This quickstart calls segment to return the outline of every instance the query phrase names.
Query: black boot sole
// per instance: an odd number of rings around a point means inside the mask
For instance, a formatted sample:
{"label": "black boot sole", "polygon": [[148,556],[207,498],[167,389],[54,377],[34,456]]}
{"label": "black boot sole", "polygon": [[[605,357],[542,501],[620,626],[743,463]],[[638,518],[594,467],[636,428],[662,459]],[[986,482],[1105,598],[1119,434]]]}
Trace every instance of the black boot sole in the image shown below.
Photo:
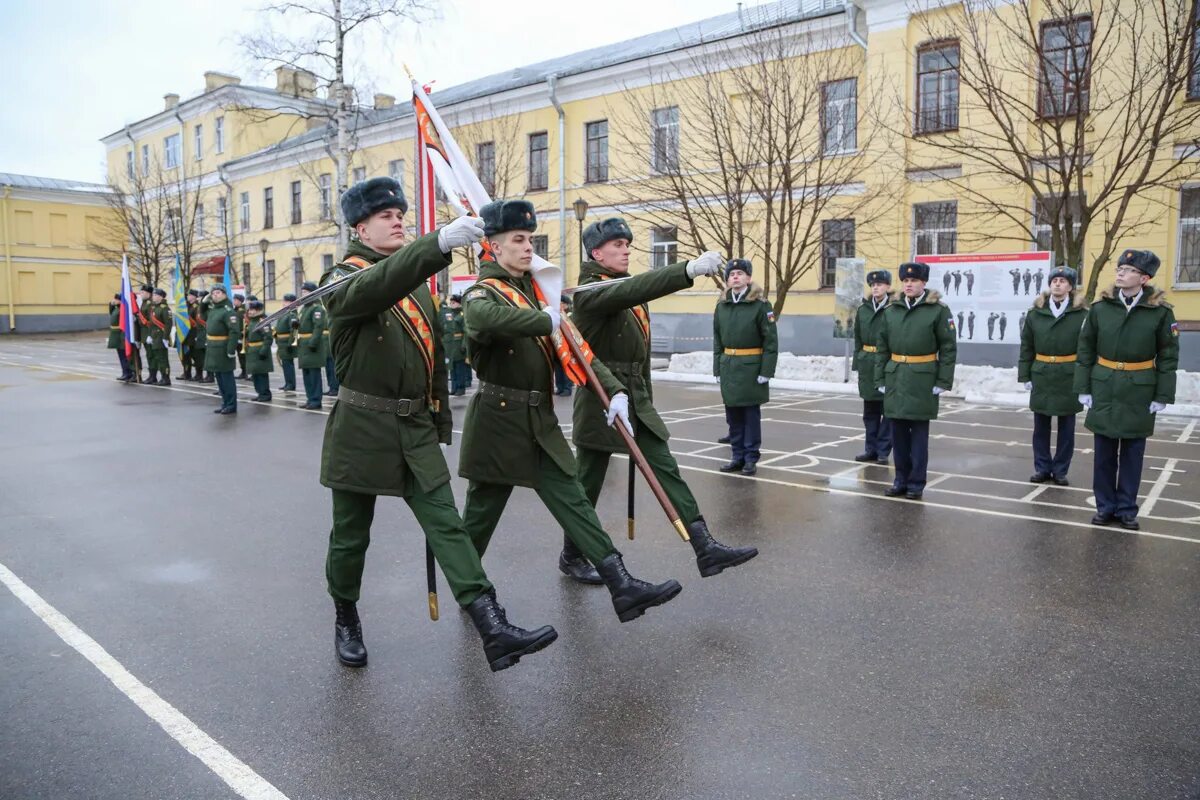
{"label": "black boot sole", "polygon": [[676,581],[670,580],[664,583],[665,590],[651,599],[647,600],[636,606],[618,612],[618,618],[621,623],[631,621],[645,614],[649,608],[662,605],[674,598],[681,592],[682,586]]}
{"label": "black boot sole", "polygon": [[557,631],[552,628],[549,631],[538,637],[535,641],[518,651],[506,654],[494,660],[489,661],[490,671],[497,672],[506,669],[517,664],[522,657],[538,652],[553,643],[558,637]]}
{"label": "black boot sole", "polygon": [[743,564],[754,558],[759,554],[756,548],[750,552],[733,559],[716,564],[713,564],[702,567],[698,563],[698,567],[701,577],[709,577],[717,575],[729,568]]}
{"label": "black boot sole", "polygon": [[367,658],[365,657],[360,661],[351,660],[343,657],[340,653],[337,653],[337,660],[344,666],[352,668],[359,668],[367,666]]}

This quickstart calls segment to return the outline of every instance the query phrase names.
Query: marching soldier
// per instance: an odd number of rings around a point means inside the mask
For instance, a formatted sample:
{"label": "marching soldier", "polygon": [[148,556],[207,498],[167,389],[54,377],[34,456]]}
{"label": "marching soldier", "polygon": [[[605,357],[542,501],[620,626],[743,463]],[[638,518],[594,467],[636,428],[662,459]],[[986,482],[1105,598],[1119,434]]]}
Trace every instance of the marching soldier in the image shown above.
{"label": "marching soldier", "polygon": [[449,394],[457,396],[465,395],[469,381],[470,369],[466,362],[463,315],[460,295],[455,294],[450,296],[446,307],[441,311],[443,336],[443,344],[449,368],[451,386]]}
{"label": "marching soldier", "polygon": [[1115,520],[1128,530],[1139,530],[1137,498],[1147,437],[1152,436],[1157,413],[1175,400],[1178,359],[1178,325],[1163,292],[1149,285],[1161,263],[1151,251],[1127,250],[1119,257],[1114,286],[1103,292],[1090,309],[1080,334],[1074,388],[1082,405],[1088,409],[1085,424],[1094,434],[1094,490],[1097,512],[1091,521],[1096,525],[1109,525]]}
{"label": "marching soldier", "polygon": [[124,332],[120,326],[121,306],[121,296],[118,292],[109,303],[110,324],[107,341],[107,349],[116,349],[121,370],[121,376],[116,380],[127,383],[135,379],[125,352],[125,345]]}
{"label": "marching soldier", "polygon": [[921,500],[927,479],[929,422],[937,418],[940,395],[952,387],[957,353],[957,338],[953,316],[936,291],[926,289],[930,266],[920,262],[900,264],[899,272],[904,294],[884,310],[885,320],[880,332],[875,369],[875,384],[884,394],[884,415],[892,421],[896,472],[893,485],[883,493],[890,497],[903,495],[911,500]]}
{"label": "marching soldier", "polygon": [[334,337],[332,350],[344,383],[327,420],[322,454],[321,483],[332,490],[333,516],[326,567],[328,589],[335,603],[335,651],[342,664],[358,668],[368,662],[357,606],[377,495],[401,496],[412,510],[461,607],[467,611],[479,631],[491,671],[502,670],[555,641],[558,633],[549,625],[530,632],[509,623],[455,506],[447,464],[438,444],[449,445],[452,432],[439,318],[425,280],[450,264],[450,251],[482,239],[482,227],[477,219],[464,217],[405,246],[403,216],[407,206],[400,184],[391,178],[374,178],[351,187],[340,199],[344,217],[356,232],[343,261],[323,277],[323,282],[367,270],[327,299]]}
{"label": "marching soldier", "polygon": [[239,347],[241,328],[239,318],[228,299],[225,285],[217,283],[209,291],[210,303],[205,325],[208,343],[206,354],[205,368],[214,376],[221,396],[221,406],[212,413],[228,415],[237,414],[237,387],[233,372]]}
{"label": "marching soldier", "polygon": [[[275,336],[277,351],[277,356],[283,372],[284,383],[280,391],[294,392],[296,388],[295,361],[297,353],[298,332],[300,327],[299,314],[296,310],[292,310],[278,320],[275,325]],[[294,293],[286,293],[283,298],[285,303],[291,303],[297,299]]]}
{"label": "marching soldier", "polygon": [[[559,426],[551,398],[554,362],[558,359],[551,336],[559,327],[561,310],[556,306],[543,306],[530,274],[533,255],[531,236],[538,226],[533,205],[526,201],[496,201],[480,209],[493,260],[481,260],[479,280],[463,297],[468,353],[481,383],[468,405],[461,449],[459,474],[470,481],[464,512],[464,523],[480,555],[484,554],[515,485],[532,488],[584,557],[593,564],[609,590],[621,623],[643,615],[647,609],[668,602],[682,590],[674,579],[655,585],[631,577],[576,476],[576,463]],[[608,425],[619,417],[628,425],[629,399],[624,388],[598,358],[591,365],[612,402],[606,414]]]}
{"label": "marching soldier", "polygon": [[[246,330],[245,320],[246,316],[246,298],[240,294],[233,295],[233,308],[238,318],[239,330],[244,331]],[[239,365],[240,371],[236,377],[239,380],[248,380],[248,376],[246,370],[246,354],[243,348],[239,348],[237,355],[237,360]]]}
{"label": "marching soldier", "polygon": [[884,413],[884,398],[877,388],[875,376],[879,340],[885,320],[885,311],[893,300],[891,292],[892,274],[887,269],[868,272],[867,281],[871,295],[865,298],[857,310],[854,326],[854,367],[858,374],[859,394],[863,401],[863,420],[865,428],[865,451],[855,457],[856,461],[886,465],[892,448],[892,423]]}
{"label": "marching soldier", "polygon": [[149,373],[148,383],[164,386],[171,386],[169,359],[168,355],[170,331],[173,324],[173,316],[167,303],[165,290],[156,287],[152,292],[154,300],[144,314],[147,320],[147,324],[144,329],[144,339],[147,365]]}
{"label": "marching soldier", "polygon": [[[1076,296],[1077,270],[1063,266],[1051,271],[1048,291],[1039,295],[1024,319],[1021,331],[1018,379],[1030,392],[1030,407],[1034,414],[1033,440],[1034,472],[1029,481],[1036,483],[1051,481],[1060,486],[1070,485],[1067,476],[1074,450],[1076,416],[1082,409],[1073,387],[1079,335],[1088,311],[1082,295]],[[1051,422],[1056,418],[1058,428],[1056,447],[1053,457],[1050,451]]]}
{"label": "marching soldier", "polygon": [[733,259],[725,265],[726,290],[714,311],[714,374],[719,380],[729,432],[732,460],[718,469],[722,472],[740,472],[745,475],[756,475],[761,445],[761,406],[769,401],[769,381],[774,375],[777,359],[777,334],[773,309],[761,288],[752,282],[752,265],[748,259]]}
{"label": "marching soldier", "polygon": [[[328,354],[328,344],[324,334],[327,322],[325,308],[321,303],[311,303],[303,307],[297,332],[299,359],[305,389],[306,401],[302,408],[310,410],[322,409],[322,379],[321,372],[325,365]],[[317,284],[307,280],[301,286],[301,298],[316,290]]]}
{"label": "marching soldier", "polygon": [[271,347],[273,340],[273,332],[270,326],[258,331],[252,330],[264,313],[264,304],[258,300],[253,300],[248,303],[246,335],[246,359],[247,371],[251,378],[256,394],[252,402],[271,402],[272,398],[269,375],[273,370]]}
{"label": "marching soldier", "polygon": [[[634,439],[687,527],[701,577],[711,576],[756,557],[758,551],[752,547],[731,548],[714,539],[668,445],[669,431],[654,408],[650,372],[650,320],[647,302],[692,286],[696,278],[720,272],[724,258],[712,251],[690,262],[675,264],[641,274],[618,285],[575,294],[573,319],[595,355],[630,392]],[[629,453],[621,437],[604,422],[604,409],[595,393],[584,390],[575,394],[572,436],[576,449],[579,481],[593,507],[597,504],[612,453]],[[632,231],[623,218],[612,218],[590,225],[583,233],[584,249],[591,258],[581,266],[580,285],[589,285],[628,275]],[[558,562],[561,572],[585,583],[601,583],[599,576],[567,536]]]}

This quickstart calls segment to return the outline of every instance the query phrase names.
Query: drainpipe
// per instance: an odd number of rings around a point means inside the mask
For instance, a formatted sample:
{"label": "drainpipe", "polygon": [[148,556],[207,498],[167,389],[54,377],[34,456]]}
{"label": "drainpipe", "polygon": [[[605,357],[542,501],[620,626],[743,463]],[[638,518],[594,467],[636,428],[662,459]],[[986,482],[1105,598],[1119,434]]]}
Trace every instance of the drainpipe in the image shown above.
{"label": "drainpipe", "polygon": [[849,35],[853,41],[861,47],[864,51],[867,50],[867,41],[859,32],[857,25],[858,15],[859,10],[852,0],[845,0],[843,8],[847,18]]}
{"label": "drainpipe", "polygon": [[565,114],[556,94],[558,75],[550,75],[547,79],[550,100],[558,115],[559,163],[559,211],[560,233],[559,262],[566,277],[566,247],[565,174]]}
{"label": "drainpipe", "polygon": [[11,187],[5,185],[3,195],[0,199],[0,218],[2,218],[2,232],[4,243],[4,253],[8,303],[9,334],[16,331],[15,318],[15,301],[9,231],[9,200],[11,192]]}

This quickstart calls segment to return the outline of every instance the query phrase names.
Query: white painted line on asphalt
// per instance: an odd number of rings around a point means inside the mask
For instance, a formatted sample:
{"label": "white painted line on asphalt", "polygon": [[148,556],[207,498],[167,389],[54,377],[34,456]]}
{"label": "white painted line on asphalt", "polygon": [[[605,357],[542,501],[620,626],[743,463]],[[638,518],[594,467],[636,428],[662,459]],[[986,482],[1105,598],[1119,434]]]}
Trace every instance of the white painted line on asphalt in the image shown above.
{"label": "white painted line on asphalt", "polygon": [[128,671],[99,644],[53,607],[5,566],[0,563],[0,581],[57,635],[93,665],[120,691],[192,755],[196,757],[240,796],[249,800],[288,800],[284,794],[204,732],[189,719]]}
{"label": "white painted line on asphalt", "polygon": [[1178,443],[1188,443],[1192,433],[1195,429],[1197,425],[1197,419],[1192,419],[1187,425],[1176,441]]}
{"label": "white painted line on asphalt", "polygon": [[1042,484],[1034,487],[1031,491],[1021,498],[1018,502],[1030,502],[1034,500],[1038,497],[1048,488],[1049,484]]}
{"label": "white painted line on asphalt", "polygon": [[1139,513],[1149,516],[1156,505],[1162,493],[1169,481],[1171,474],[1175,469],[1178,463],[1178,459],[1168,459],[1148,493]]}

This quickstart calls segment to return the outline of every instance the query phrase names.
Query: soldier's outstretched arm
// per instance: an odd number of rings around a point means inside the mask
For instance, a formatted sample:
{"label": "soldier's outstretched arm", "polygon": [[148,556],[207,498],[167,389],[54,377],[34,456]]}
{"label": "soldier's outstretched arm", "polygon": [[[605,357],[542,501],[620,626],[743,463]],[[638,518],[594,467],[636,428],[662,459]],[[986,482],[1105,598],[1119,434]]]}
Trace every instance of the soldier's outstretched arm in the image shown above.
{"label": "soldier's outstretched arm", "polygon": [[419,238],[395,253],[379,261],[340,290],[335,290],[324,298],[325,305],[340,323],[357,321],[378,315],[415,290],[425,281],[451,263],[450,255],[442,253],[438,245],[437,233],[433,232]]}
{"label": "soldier's outstretched arm", "polygon": [[694,281],[686,275],[686,262],[682,262],[636,275],[611,286],[577,293],[573,299],[576,314],[612,314],[694,286]]}
{"label": "soldier's outstretched arm", "polygon": [[529,308],[516,308],[503,303],[483,287],[469,290],[464,300],[464,316],[466,335],[477,342],[488,342],[492,337],[513,338],[551,335],[552,323],[549,315],[541,311]]}

